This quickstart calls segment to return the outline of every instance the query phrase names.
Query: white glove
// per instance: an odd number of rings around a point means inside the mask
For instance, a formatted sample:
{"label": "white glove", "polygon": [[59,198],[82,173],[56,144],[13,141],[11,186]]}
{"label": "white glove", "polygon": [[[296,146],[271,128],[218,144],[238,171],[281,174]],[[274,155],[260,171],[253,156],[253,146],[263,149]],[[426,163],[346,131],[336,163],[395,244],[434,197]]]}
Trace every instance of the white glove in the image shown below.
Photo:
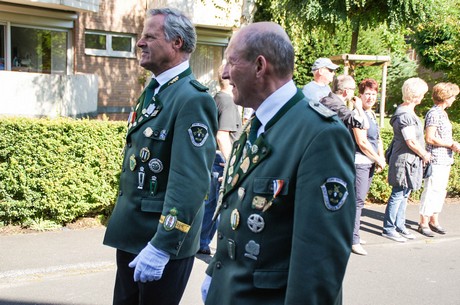
{"label": "white glove", "polygon": [[212,277],[206,274],[203,282],[201,288],[202,299],[203,303],[205,303],[209,289],[211,281],[212,281]]}
{"label": "white glove", "polygon": [[162,277],[163,271],[165,267],[169,260],[170,256],[167,252],[156,248],[148,242],[147,245],[136,257],[133,261],[129,263],[129,268],[135,268],[134,273],[134,281],[137,282],[139,281],[143,283],[150,281],[158,280]]}

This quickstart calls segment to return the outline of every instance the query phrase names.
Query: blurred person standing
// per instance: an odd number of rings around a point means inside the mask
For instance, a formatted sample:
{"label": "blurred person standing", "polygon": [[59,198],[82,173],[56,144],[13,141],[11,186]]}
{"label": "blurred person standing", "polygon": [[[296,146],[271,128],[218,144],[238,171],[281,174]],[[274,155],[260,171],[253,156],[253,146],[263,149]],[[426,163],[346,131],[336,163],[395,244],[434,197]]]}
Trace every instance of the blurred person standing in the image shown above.
{"label": "blurred person standing", "polygon": [[110,218],[103,244],[116,248],[117,268],[113,304],[122,305],[179,304],[191,272],[195,255],[199,247],[199,235],[203,214],[203,200],[209,189],[210,172],[216,149],[214,136],[217,131],[217,111],[215,103],[205,87],[196,80],[189,66],[189,59],[196,46],[196,31],[190,20],[177,10],[165,8],[148,10],[142,34],[137,44],[141,51],[140,66],[154,73],[154,77],[139,98],[134,110],[130,115],[117,202]]}
{"label": "blurred person standing", "polygon": [[373,178],[374,172],[381,172],[386,165],[382,140],[380,136],[380,131],[374,111],[372,109],[376,102],[378,91],[378,83],[373,79],[365,79],[358,85],[359,97],[362,103],[366,118],[369,124],[369,129],[352,128],[356,148],[355,158],[356,178],[355,182],[356,204],[356,214],[353,235],[353,239],[352,252],[361,255],[367,255],[368,253],[362,246],[365,242],[360,237],[359,231],[360,227],[360,219],[367,195]]}
{"label": "blurred person standing", "polygon": [[446,109],[452,105],[459,93],[459,88],[456,84],[450,83],[439,83],[433,87],[432,97],[434,105],[428,112],[425,117],[425,131],[426,149],[431,155],[432,173],[424,182],[424,189],[421,196],[420,205],[420,221],[418,231],[425,236],[434,237],[433,231],[439,234],[446,234],[446,230],[439,224],[439,214],[442,210],[447,191],[450,169],[454,161],[453,152],[459,152],[460,147],[459,143],[453,140],[452,133],[452,125],[447,114]]}
{"label": "blurred person standing", "polygon": [[403,103],[399,105],[390,120],[393,130],[393,139],[391,145],[391,152],[389,160],[388,182],[392,187],[392,191],[386,207],[383,223],[383,231],[382,236],[398,242],[404,242],[408,239],[415,239],[415,235],[408,231],[405,225],[405,215],[408,198],[412,190],[416,190],[421,189],[423,173],[423,165],[431,160],[431,155],[425,148],[423,124],[415,113],[414,108],[419,105],[428,89],[426,82],[419,78],[410,78],[403,83],[402,90],[402,95]]}
{"label": "blurred person standing", "polygon": [[218,78],[220,89],[214,97],[218,111],[218,129],[216,137],[218,150],[216,151],[216,155],[212,169],[211,176],[211,181],[209,193],[205,203],[205,210],[200,238],[200,246],[198,253],[207,255],[211,254],[210,243],[216,231],[217,221],[212,220],[216,207],[217,200],[225,163],[229,158],[232,148],[233,142],[239,138],[242,122],[241,116],[237,105],[233,102],[232,89],[228,79],[222,79],[222,75],[224,64],[218,69]]}
{"label": "blurred person standing", "polygon": [[309,83],[304,86],[302,90],[308,102],[312,101],[317,102],[322,98],[328,95],[331,91],[329,85],[333,80],[335,73],[339,66],[335,64],[328,58],[318,58],[314,63],[312,67],[312,71],[314,79]]}
{"label": "blurred person standing", "polygon": [[292,79],[294,66],[294,49],[288,36],[281,26],[272,22],[261,22],[247,25],[238,31],[231,39],[226,52],[227,63],[223,75],[233,86],[235,104],[255,109],[255,114],[239,139],[234,143],[232,153],[223,179],[222,196],[217,208],[220,218],[217,237],[217,250],[206,271],[206,276],[202,286],[202,294],[205,304],[219,305],[324,304],[342,304],[342,283],[351,250],[352,229],[355,214],[354,195],[354,151],[351,136],[334,112],[317,102],[307,103],[304,94],[297,89]]}
{"label": "blurred person standing", "polygon": [[[369,129],[369,123],[363,109],[363,104],[360,98],[354,96],[354,91],[356,88],[356,83],[352,76],[348,75],[340,75],[334,78],[332,91],[326,96],[320,99],[320,102],[331,110],[337,113],[339,117],[348,129],[354,128]],[[353,111],[347,107],[349,101],[353,102],[354,108]]]}

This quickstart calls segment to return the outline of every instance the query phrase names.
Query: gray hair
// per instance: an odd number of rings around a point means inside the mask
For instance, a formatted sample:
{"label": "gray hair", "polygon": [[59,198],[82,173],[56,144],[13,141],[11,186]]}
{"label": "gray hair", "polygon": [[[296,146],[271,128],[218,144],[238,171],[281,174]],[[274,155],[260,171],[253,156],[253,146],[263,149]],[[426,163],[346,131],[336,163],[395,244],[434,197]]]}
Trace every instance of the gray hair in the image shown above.
{"label": "gray hair", "polygon": [[341,94],[346,88],[350,88],[350,85],[355,86],[356,86],[355,80],[354,80],[352,76],[348,75],[340,75],[336,77],[335,77],[332,84],[332,92]]}
{"label": "gray hair", "polygon": [[181,50],[187,53],[191,53],[195,50],[197,37],[196,33],[195,28],[189,18],[176,9],[168,8],[161,8],[157,9],[152,9],[147,12],[147,16],[150,17],[157,15],[161,15],[165,16],[164,25],[164,33],[166,41],[170,42],[171,41],[178,37],[182,39],[184,43]]}
{"label": "gray hair", "polygon": [[402,98],[404,102],[412,102],[417,99],[422,98],[424,95],[428,90],[428,86],[426,82],[422,79],[417,77],[413,77],[415,78],[410,78],[405,81],[402,87]]}
{"label": "gray hair", "polygon": [[257,56],[262,55],[273,65],[275,72],[281,76],[286,76],[292,74],[294,69],[294,49],[290,41],[278,33],[261,31],[253,31],[255,32],[246,33],[245,39],[246,47],[243,52],[244,58],[249,61],[255,60]]}

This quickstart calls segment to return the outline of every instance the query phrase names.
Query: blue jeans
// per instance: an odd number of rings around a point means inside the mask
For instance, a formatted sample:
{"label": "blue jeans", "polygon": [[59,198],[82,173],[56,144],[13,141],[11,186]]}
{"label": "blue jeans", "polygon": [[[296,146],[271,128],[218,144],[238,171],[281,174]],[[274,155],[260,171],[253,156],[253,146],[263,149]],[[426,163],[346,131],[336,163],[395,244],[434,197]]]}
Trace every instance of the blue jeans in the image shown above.
{"label": "blue jeans", "polygon": [[216,207],[219,193],[219,189],[221,184],[218,179],[223,176],[223,166],[219,165],[224,162],[224,161],[220,154],[216,154],[216,157],[213,164],[211,175],[211,179],[210,188],[207,200],[204,201],[205,208],[201,231],[200,240],[200,250],[209,250],[209,245],[216,231],[217,227],[217,220],[215,221],[212,220]]}
{"label": "blue jeans", "polygon": [[395,231],[401,232],[402,231],[406,231],[405,222],[405,215],[407,203],[408,198],[412,190],[408,188],[398,187],[393,187],[389,200],[386,207],[385,212],[383,224],[383,232],[387,234],[395,233]]}

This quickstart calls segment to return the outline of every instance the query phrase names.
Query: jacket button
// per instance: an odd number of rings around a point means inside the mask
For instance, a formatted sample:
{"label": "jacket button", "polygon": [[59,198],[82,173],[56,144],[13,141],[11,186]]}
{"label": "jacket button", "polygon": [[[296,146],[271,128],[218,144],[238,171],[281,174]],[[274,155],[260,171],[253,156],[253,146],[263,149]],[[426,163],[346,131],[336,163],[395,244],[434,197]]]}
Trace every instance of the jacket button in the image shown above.
{"label": "jacket button", "polygon": [[123,194],[124,193],[120,190],[119,192],[119,196],[122,196]]}
{"label": "jacket button", "polygon": [[223,239],[223,235],[220,233],[217,234],[218,239]]}
{"label": "jacket button", "polygon": [[217,262],[216,264],[216,268],[219,269],[223,266],[222,265],[221,262]]}
{"label": "jacket button", "polygon": [[227,209],[228,208],[228,204],[226,203],[224,203],[223,206],[224,209]]}
{"label": "jacket button", "polygon": [[126,145],[130,148],[133,146],[131,145],[133,144],[129,143]]}

